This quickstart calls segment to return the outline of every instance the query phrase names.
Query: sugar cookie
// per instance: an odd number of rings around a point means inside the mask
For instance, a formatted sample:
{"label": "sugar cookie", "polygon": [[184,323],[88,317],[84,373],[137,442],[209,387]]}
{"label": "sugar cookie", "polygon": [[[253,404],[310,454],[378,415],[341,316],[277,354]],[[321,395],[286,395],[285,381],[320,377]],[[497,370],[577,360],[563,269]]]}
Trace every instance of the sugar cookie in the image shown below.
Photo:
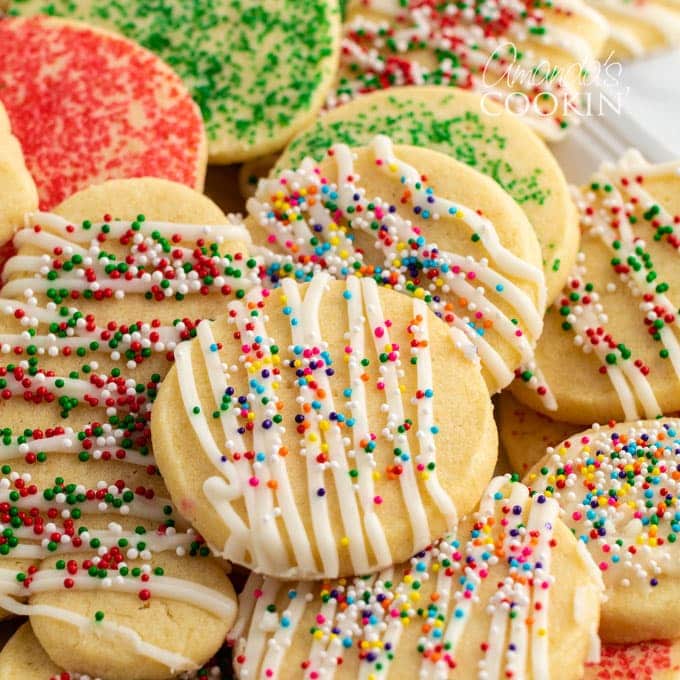
{"label": "sugar cookie", "polygon": [[353,147],[366,145],[378,134],[386,134],[396,144],[420,146],[449,155],[491,177],[520,205],[534,228],[541,244],[549,303],[558,295],[575,261],[579,240],[578,217],[566,180],[555,159],[541,140],[516,116],[477,93],[439,86],[413,86],[404,88],[396,87],[366,95],[326,113],[288,145],[276,166],[278,170],[298,166],[307,155],[320,163],[333,143],[342,143]]}
{"label": "sugar cookie", "polygon": [[515,4],[503,1],[444,3],[431,0],[356,0],[351,3],[345,25],[339,82],[328,104],[334,106],[369,91],[402,85],[446,85],[488,93],[488,98],[502,98],[509,109],[517,112],[545,138],[553,140],[560,138],[571,121],[585,72],[589,71],[593,59],[599,55],[608,31],[604,18],[579,0],[561,0],[546,6],[523,2]]}
{"label": "sugar cookie", "polygon": [[340,18],[337,0],[233,0],[225,2],[174,0],[162,3],[119,2],[112,4],[106,0],[14,0],[10,11],[24,15],[43,12],[81,20],[119,32],[159,55],[179,74],[201,109],[205,122],[211,163],[233,163],[261,156],[283,147],[293,134],[309,124],[321,108],[335,76],[340,48]]}
{"label": "sugar cookie", "polygon": [[491,680],[513,678],[580,680],[591,642],[596,639],[601,581],[591,562],[559,519],[557,504],[541,495],[529,501],[527,487],[496,477],[482,499],[480,511],[462,520],[456,530],[406,563],[375,575],[314,584],[307,582],[292,583],[253,575],[240,597],[239,619],[231,635],[235,640],[234,659],[237,679],[339,678],[462,679],[481,677]]}
{"label": "sugar cookie", "polygon": [[615,58],[622,59],[641,56],[662,48],[676,47],[680,39],[680,5],[669,2],[659,2],[655,0],[587,0],[588,4],[602,14],[609,24],[610,35],[602,51],[602,55],[611,55]]}
{"label": "sugar cookie", "polygon": [[210,200],[181,185],[150,178],[111,181],[75,195],[56,209],[62,214],[30,214],[14,240],[19,253],[5,267],[7,282],[0,293],[3,328],[0,344],[5,359],[0,367],[2,438],[0,445],[3,542],[0,546],[0,606],[16,614],[29,614],[33,629],[51,659],[61,668],[113,680],[167,678],[171,672],[196,669],[218,650],[235,614],[235,598],[222,564],[212,558],[202,539],[178,518],[158,473],[150,446],[149,419],[158,384],[170,366],[175,343],[192,335],[198,319],[214,314],[243,287],[260,281],[240,254],[247,232],[230,222]]}
{"label": "sugar cookie", "polygon": [[248,201],[246,223],[256,244],[267,245],[270,276],[291,275],[300,280],[321,268],[340,278],[351,272],[373,278],[380,283],[423,300],[446,322],[466,335],[476,347],[482,361],[483,375],[492,393],[509,384],[521,364],[533,361],[533,346],[541,331],[546,292],[537,239],[523,212],[492,180],[443,154],[417,147],[393,146],[388,137],[377,136],[369,147],[353,150],[344,145],[334,145],[318,168],[310,158],[296,171],[285,171],[260,183],[256,196]]}
{"label": "sugar cookie", "polygon": [[[577,193],[577,203],[581,214],[582,242],[576,265],[562,294],[546,314],[544,331],[536,347],[535,365],[529,367],[513,385],[513,394],[524,403],[556,419],[588,425],[609,420],[634,420],[640,417],[650,418],[680,410],[680,350],[677,311],[680,301],[680,277],[678,265],[678,230],[680,223],[680,162],[651,166],[637,152],[631,151],[617,164],[604,164],[590,184]],[[544,387],[545,398],[539,399],[539,388]]]}
{"label": "sugar cookie", "polygon": [[677,533],[680,529],[680,514],[678,510],[678,453],[680,449],[680,419],[665,418],[596,428],[576,435],[548,452],[527,475],[525,480],[534,493],[550,495],[561,505],[561,517],[579,541],[584,544],[601,571],[606,588],[606,597],[602,607],[600,635],[607,642],[637,642],[652,639],[677,638],[680,633],[680,612],[672,604],[678,596],[677,567],[678,562]]}
{"label": "sugar cookie", "polygon": [[202,189],[206,164],[205,134],[199,110],[175,73],[152,54],[125,39],[85,25],[46,17],[9,18],[0,22],[0,100],[7,110],[14,134],[22,145],[27,166],[37,185],[41,210],[50,209],[72,194],[93,184],[110,178],[156,176],[176,181],[198,189]]}
{"label": "sugar cookie", "polygon": [[[23,224],[23,216],[25,212],[36,210],[38,206],[38,197],[36,188],[32,178],[26,167],[19,142],[12,134],[10,123],[3,106],[0,102],[0,185],[2,189],[2,201],[0,201],[0,247],[10,239],[15,230]],[[0,249],[0,269],[5,259]]]}
{"label": "sugar cookie", "polygon": [[[15,680],[19,678],[23,680],[100,680],[76,673],[70,673],[62,670],[54,664],[44,651],[34,634],[29,623],[24,623],[15,633],[0,653],[0,680]],[[203,677],[212,680],[219,680],[230,677],[225,663],[221,659],[214,663],[208,664],[197,671],[186,672],[173,676],[181,680],[198,680]]]}
{"label": "sugar cookie", "polygon": [[[454,334],[429,311],[425,303],[377,286],[371,278],[337,281],[320,272],[303,288],[287,277],[279,290],[248,295],[243,302],[230,303],[228,316],[198,326],[198,339],[175,348],[176,363],[163,384],[152,416],[152,433],[160,469],[179,508],[220,555],[257,571],[286,578],[331,577],[380,569],[424,547],[474,505],[494,468],[497,442],[490,401],[471,347],[463,335]],[[449,414],[450,404],[465,404],[465,408]]]}

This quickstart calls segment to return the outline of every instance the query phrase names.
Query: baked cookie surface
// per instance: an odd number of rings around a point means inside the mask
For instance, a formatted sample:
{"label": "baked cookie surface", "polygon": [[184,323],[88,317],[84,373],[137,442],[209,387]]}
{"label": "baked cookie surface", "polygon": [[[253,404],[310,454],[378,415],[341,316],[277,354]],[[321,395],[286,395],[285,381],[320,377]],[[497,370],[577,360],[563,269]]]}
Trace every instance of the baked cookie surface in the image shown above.
{"label": "baked cookie surface", "polygon": [[551,495],[560,505],[562,519],[588,551],[601,572],[606,588],[599,631],[603,641],[624,643],[676,638],[680,629],[680,616],[671,604],[678,595],[676,534],[680,527],[680,516],[677,512],[679,419],[664,418],[656,420],[597,427],[576,435],[548,450],[546,454],[524,478],[534,493]]}
{"label": "baked cookie surface", "polygon": [[[174,672],[198,670],[219,649],[237,610],[233,589],[225,573],[226,565],[212,558],[202,538],[178,517],[156,467],[150,440],[149,419],[158,384],[171,365],[173,345],[190,335],[201,314],[211,315],[237,293],[236,278],[247,285],[248,273],[236,275],[246,231],[230,223],[210,200],[181,185],[149,178],[111,181],[73,196],[56,209],[61,214],[33,213],[14,238],[18,253],[7,263],[0,307],[3,318],[0,415],[2,424],[0,484],[3,542],[0,546],[0,606],[12,613],[29,616],[34,633],[53,662],[68,671],[115,680],[165,678]],[[210,269],[220,265],[234,274],[224,282]]]}
{"label": "baked cookie surface", "polygon": [[482,361],[483,375],[492,393],[511,383],[518,366],[533,362],[533,346],[541,331],[546,294],[538,241],[524,213],[492,180],[447,156],[423,148],[393,145],[389,137],[377,136],[367,148],[353,149],[341,144],[333,147],[319,166],[308,158],[298,170],[284,171],[260,183],[256,196],[248,200],[246,224],[255,243],[266,248],[263,252],[271,279],[292,275],[301,281],[318,271],[327,271],[338,278],[353,274],[372,278],[379,284],[424,300],[439,317],[462,333],[475,345]]}
{"label": "baked cookie surface", "polygon": [[332,144],[341,143],[351,147],[366,146],[378,134],[385,134],[396,144],[419,146],[446,154],[489,176],[520,205],[534,228],[541,246],[549,303],[559,293],[575,260],[579,242],[578,216],[565,178],[555,159],[544,144],[519,118],[478,93],[438,86],[412,86],[405,88],[394,87],[362,96],[351,102],[327,112],[289,144],[276,164],[274,172],[299,165],[308,156],[321,163]]}
{"label": "baked cookie surface", "polygon": [[11,239],[12,234],[23,224],[23,217],[26,212],[36,210],[38,206],[38,197],[36,188],[32,178],[26,167],[20,144],[12,132],[9,118],[0,102],[0,184],[3,188],[3,199],[0,203],[0,271],[5,258],[2,246]]}
{"label": "baked cookie surface", "polygon": [[[470,344],[435,317],[423,302],[380,287],[370,278],[339,281],[319,272],[306,287],[284,278],[280,289],[249,293],[242,302],[229,303],[228,315],[198,326],[198,340],[176,347],[176,365],[165,380],[152,415],[152,434],[160,467],[178,507],[220,555],[256,571],[288,578],[328,577],[375,570],[401,560],[428,543],[475,503],[495,465],[497,440],[488,395]],[[451,403],[465,404],[465,412],[447,413]]]}
{"label": "baked cookie surface", "polygon": [[340,44],[340,19],[338,5],[334,0],[266,0],[262,2],[243,0],[224,2],[176,0],[168,3],[110,2],[103,0],[66,0],[46,3],[41,0],[19,0],[12,3],[11,11],[24,15],[42,12],[84,21],[119,32],[160,56],[177,72],[201,109],[205,123],[211,163],[233,163],[260,156],[283,147],[293,134],[310,123],[321,107],[335,75]]}
{"label": "baked cookie surface", "polygon": [[359,678],[467,678],[480,676],[493,680],[509,677],[579,679],[597,626],[600,589],[599,576],[559,518],[557,504],[541,495],[529,501],[526,486],[497,477],[483,496],[479,511],[461,520],[456,530],[403,564],[371,576],[325,581],[321,583],[288,582],[252,575],[240,597],[240,616],[230,636],[234,638],[234,670],[239,679],[316,677]]}
{"label": "baked cookie surface", "polygon": [[5,107],[15,135],[22,147],[27,167],[37,185],[41,210],[50,210],[74,192],[111,178],[155,176],[179,182],[198,189],[202,189],[206,165],[205,135],[200,113],[178,76],[154,55],[124,38],[82,24],[45,17],[8,18],[0,22],[0,101]]}
{"label": "baked cookie surface", "polygon": [[[678,274],[678,226],[680,222],[680,165],[676,162],[655,166],[645,162],[637,152],[630,152],[617,164],[605,164],[588,185],[576,193],[576,200],[581,216],[582,237],[581,251],[563,293],[546,313],[543,333],[536,347],[535,362],[513,383],[512,392],[522,402],[554,419],[583,424],[654,417],[680,409],[680,347],[677,330],[680,281]],[[540,398],[540,386],[544,387],[544,398]]]}

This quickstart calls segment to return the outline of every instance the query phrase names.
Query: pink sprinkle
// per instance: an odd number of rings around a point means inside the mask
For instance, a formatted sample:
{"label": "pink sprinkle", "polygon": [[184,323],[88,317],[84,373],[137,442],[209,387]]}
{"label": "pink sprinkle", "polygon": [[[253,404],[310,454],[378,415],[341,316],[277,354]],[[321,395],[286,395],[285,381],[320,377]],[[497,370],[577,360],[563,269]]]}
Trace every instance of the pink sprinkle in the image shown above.
{"label": "pink sprinkle", "polygon": [[395,352],[390,352],[388,355],[389,360],[392,361],[396,361],[398,357],[398,354]]}
{"label": "pink sprinkle", "polygon": [[381,496],[380,497],[379,495],[374,497],[374,503],[378,505],[382,504],[383,500]]}
{"label": "pink sprinkle", "polygon": [[417,466],[417,470],[419,471],[423,471],[424,469],[424,465],[421,463],[420,462]]}
{"label": "pink sprinkle", "polygon": [[322,625],[326,620],[324,616],[325,615],[319,614],[316,617],[316,622],[320,625]]}
{"label": "pink sprinkle", "polygon": [[267,239],[269,243],[275,243],[276,241],[276,236],[272,234],[270,234]]}
{"label": "pink sprinkle", "polygon": [[606,571],[608,568],[608,564],[605,562],[601,562],[599,565],[600,570],[602,571]]}
{"label": "pink sprinkle", "polygon": [[253,594],[256,599],[258,599],[263,595],[263,591],[260,589],[255,589]]}
{"label": "pink sprinkle", "polygon": [[256,477],[251,477],[249,480],[249,484],[253,487],[257,487],[259,484],[259,479]]}
{"label": "pink sprinkle", "polygon": [[471,271],[467,273],[467,278],[471,280],[474,280],[476,277],[476,273]]}
{"label": "pink sprinkle", "polygon": [[584,444],[586,444],[590,441],[588,436],[584,436],[581,438],[581,442]]}
{"label": "pink sprinkle", "polygon": [[378,390],[384,390],[385,386],[384,382],[380,381],[381,382],[378,382],[376,386]]}
{"label": "pink sprinkle", "polygon": [[384,336],[384,329],[381,327],[376,327],[374,333],[376,337],[381,338]]}
{"label": "pink sprinkle", "polygon": [[273,677],[273,673],[274,674],[272,669],[266,669],[265,672],[266,677]]}
{"label": "pink sprinkle", "polygon": [[456,265],[457,266],[452,267],[452,272],[455,274],[459,274],[461,270],[461,268],[460,267]]}
{"label": "pink sprinkle", "polygon": [[348,345],[349,346],[345,346],[345,350],[344,350],[346,354],[350,354],[353,352],[353,348],[352,347]]}
{"label": "pink sprinkle", "polygon": [[575,519],[573,520],[578,521],[582,519],[582,515],[581,513],[576,511],[572,515],[572,519]]}
{"label": "pink sprinkle", "polygon": [[521,337],[523,334],[521,330],[516,330],[515,333],[516,337]]}
{"label": "pink sprinkle", "polygon": [[398,618],[399,616],[399,612],[397,609],[393,609],[389,612],[393,619],[394,618]]}
{"label": "pink sprinkle", "polygon": [[386,319],[388,320],[385,320],[385,325],[388,329],[389,328],[392,326],[392,321],[390,319]]}

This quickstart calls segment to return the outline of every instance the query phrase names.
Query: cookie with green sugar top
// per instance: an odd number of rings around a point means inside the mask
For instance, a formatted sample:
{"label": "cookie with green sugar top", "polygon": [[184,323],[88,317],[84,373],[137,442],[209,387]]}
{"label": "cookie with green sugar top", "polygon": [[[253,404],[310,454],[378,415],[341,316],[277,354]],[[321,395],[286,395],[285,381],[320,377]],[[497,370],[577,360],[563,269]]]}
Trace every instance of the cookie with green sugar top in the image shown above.
{"label": "cookie with green sugar top", "polygon": [[43,13],[81,20],[122,33],[160,56],[181,76],[202,111],[208,137],[209,159],[212,163],[233,163],[259,156],[282,148],[290,137],[310,122],[320,109],[335,76],[340,44],[340,11],[336,0],[263,0],[232,0],[228,2],[177,0],[159,3],[145,2],[109,2],[105,0],[14,0],[9,11],[17,15]]}
{"label": "cookie with green sugar top", "polygon": [[477,93],[439,86],[416,86],[394,88],[369,94],[328,112],[290,142],[276,165],[277,169],[297,167],[307,155],[321,162],[332,144],[343,143],[352,146],[365,146],[378,134],[386,134],[396,143],[424,147],[447,154],[489,176],[519,204],[532,224],[541,245],[549,301],[557,296],[575,260],[579,239],[577,212],[570,196],[566,180],[558,164],[546,146],[520,118]]}

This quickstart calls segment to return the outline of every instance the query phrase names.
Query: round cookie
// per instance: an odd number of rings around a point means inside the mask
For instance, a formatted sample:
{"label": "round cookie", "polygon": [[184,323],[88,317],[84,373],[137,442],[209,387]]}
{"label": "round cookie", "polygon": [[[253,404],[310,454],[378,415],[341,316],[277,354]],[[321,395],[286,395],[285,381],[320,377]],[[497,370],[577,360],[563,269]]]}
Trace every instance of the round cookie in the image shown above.
{"label": "round cookie", "polygon": [[389,136],[394,143],[420,146],[449,155],[489,176],[520,205],[534,228],[541,246],[549,303],[558,295],[575,261],[579,240],[578,217],[566,180],[555,159],[542,141],[517,117],[475,92],[436,86],[413,86],[405,88],[394,87],[366,95],[326,113],[290,143],[275,166],[278,170],[298,166],[307,155],[320,163],[333,143],[342,143],[352,147],[367,145],[378,134]]}
{"label": "round cookie", "polygon": [[14,680],[18,678],[25,680],[51,680],[60,676],[62,670],[52,662],[40,645],[33,632],[29,623],[24,623],[15,633],[0,653],[0,680]]}
{"label": "round cookie", "polygon": [[580,0],[530,7],[524,4],[514,6],[495,0],[480,6],[476,3],[405,2],[373,0],[357,0],[351,3],[346,21],[338,84],[328,103],[330,108],[370,91],[401,85],[446,85],[488,93],[486,98],[503,100],[510,110],[520,114],[542,136],[551,140],[559,139],[574,116],[584,76],[600,52],[607,34],[606,21]]}
{"label": "round cookie", "polygon": [[596,638],[601,580],[558,516],[556,503],[540,496],[529,502],[527,488],[501,477],[494,480],[482,499],[480,511],[461,520],[456,530],[405,563],[375,575],[314,584],[307,582],[293,583],[252,575],[240,599],[239,617],[232,632],[236,677],[242,680],[263,677],[285,680],[301,677],[346,679],[379,677],[388,679],[447,678],[454,680],[481,677],[492,680],[522,677],[535,680],[558,676],[562,680],[580,680],[590,645]]}
{"label": "round cookie", "polygon": [[[219,555],[259,572],[284,578],[332,577],[378,570],[422,549],[476,503],[496,461],[497,437],[489,398],[470,344],[434,316],[423,302],[377,286],[371,278],[337,281],[320,272],[303,288],[287,277],[278,290],[250,293],[243,302],[229,303],[229,313],[212,324],[200,323],[197,340],[176,347],[176,363],[163,384],[152,415],[152,435],[160,469],[179,508]],[[451,404],[466,404],[454,414],[447,412]]]}
{"label": "round cookie", "polygon": [[122,33],[164,59],[181,77],[202,111],[207,133],[210,163],[228,164],[258,157],[282,148],[293,135],[312,121],[321,107],[335,75],[340,47],[340,20],[338,4],[335,0],[278,0],[221,2],[178,0],[162,4],[130,2],[111,3],[106,0],[87,0],[46,2],[42,0],[14,0],[10,12],[24,15],[42,12],[78,19]]}
{"label": "round cookie", "polygon": [[495,416],[502,448],[507,456],[511,469],[522,475],[526,474],[535,463],[545,455],[545,451],[548,446],[555,446],[560,442],[581,430],[583,426],[554,420],[525,406],[516,400],[510,392],[503,392],[495,401]]}
{"label": "round cookie", "polygon": [[[53,663],[44,651],[34,634],[29,623],[24,623],[14,634],[10,640],[0,653],[0,680],[15,680],[19,678],[23,680],[84,680],[83,676],[76,673],[70,673],[63,671]],[[210,678],[210,680],[218,680],[229,677],[226,664],[221,659],[217,659],[215,663],[210,663],[197,671],[185,672],[175,676],[181,680],[197,680],[201,678]]]}
{"label": "round cookie", "polygon": [[[0,546],[0,606],[17,614],[28,614],[47,653],[60,667],[113,680],[166,678],[171,670],[195,669],[217,652],[235,613],[234,595],[222,564],[212,559],[202,539],[177,519],[157,470],[150,444],[150,409],[161,378],[171,365],[173,345],[191,334],[199,317],[214,314],[244,286],[257,283],[239,252],[248,233],[229,222],[210,200],[183,186],[157,179],[114,180],[75,195],[57,208],[62,215],[34,213],[14,239],[19,254],[8,262],[0,307],[3,317],[0,417],[3,427],[0,446],[3,542]],[[223,279],[209,267],[227,267],[232,275]],[[22,519],[18,529],[12,521],[17,514]],[[21,568],[15,560],[32,560]]]}
{"label": "round cookie", "polygon": [[377,136],[367,148],[351,149],[343,144],[332,147],[319,167],[309,158],[297,171],[285,171],[260,183],[256,196],[248,201],[246,223],[256,244],[267,246],[264,255],[272,279],[289,274],[300,280],[321,269],[341,278],[350,273],[371,277],[381,284],[422,299],[446,322],[466,335],[476,347],[482,361],[483,374],[492,394],[510,383],[520,365],[533,361],[533,347],[541,331],[545,292],[539,245],[534,232],[519,206],[489,178],[443,154],[417,147],[394,146],[388,137]]}
{"label": "round cookie", "polygon": [[680,614],[672,605],[678,594],[676,537],[680,527],[680,514],[678,510],[678,453],[680,449],[680,419],[664,418],[595,428],[574,436],[554,449],[550,448],[524,479],[534,493],[551,495],[561,506],[561,517],[579,541],[583,543],[602,573],[606,589],[606,597],[602,607],[600,635],[607,642],[629,643],[647,640],[677,638],[680,632]]}
{"label": "round cookie", "polygon": [[611,680],[615,678],[635,678],[641,680],[675,680],[680,673],[680,640],[663,640],[627,645],[606,644],[602,646],[600,663],[587,664],[583,680]]}
{"label": "round cookie", "polygon": [[202,189],[206,164],[205,134],[199,110],[175,73],[152,54],[123,38],[85,25],[46,17],[9,18],[0,22],[0,100],[7,110],[14,134],[22,145],[27,167],[37,184],[41,210],[51,209],[70,195],[93,184],[114,178],[157,176]]}
{"label": "round cookie", "polygon": [[5,259],[3,244],[10,240],[14,231],[23,225],[23,217],[26,212],[37,209],[38,203],[38,197],[36,188],[32,178],[26,167],[19,142],[12,134],[10,123],[4,108],[0,102],[0,238],[0,271]]}
{"label": "round cookie", "polygon": [[610,26],[610,35],[602,51],[603,57],[612,56],[616,59],[627,59],[633,57],[639,57],[659,49],[677,46],[680,39],[680,5],[669,2],[658,2],[654,0],[633,1],[629,0],[588,0],[588,4],[601,13]]}
{"label": "round cookie", "polygon": [[[616,420],[632,420],[642,417],[650,418],[680,410],[680,353],[677,312],[680,301],[677,230],[680,223],[680,164],[676,162],[655,166],[648,165],[637,152],[630,151],[617,165],[606,164],[577,195],[582,227],[581,253],[563,293],[546,314],[543,334],[536,347],[535,360],[513,385],[513,392],[519,400],[557,420],[586,424]],[[542,386],[546,398],[538,398]]]}

